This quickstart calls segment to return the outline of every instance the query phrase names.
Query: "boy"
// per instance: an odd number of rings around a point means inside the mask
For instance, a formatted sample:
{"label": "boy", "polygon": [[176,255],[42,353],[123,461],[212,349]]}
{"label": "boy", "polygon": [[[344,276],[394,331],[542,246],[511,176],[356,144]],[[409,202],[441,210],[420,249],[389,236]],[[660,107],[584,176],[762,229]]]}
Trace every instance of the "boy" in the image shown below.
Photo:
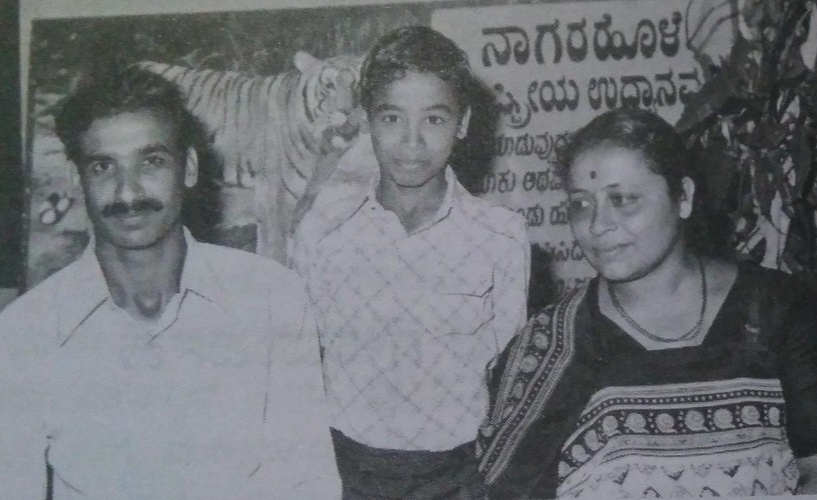
{"label": "boy", "polygon": [[469,498],[481,496],[482,482],[476,470],[473,441],[488,405],[482,372],[524,322],[529,268],[529,246],[522,217],[471,196],[457,180],[448,162],[455,144],[466,135],[471,112],[469,101],[475,83],[465,55],[452,41],[428,27],[403,27],[379,40],[361,68],[360,97],[367,114],[380,174],[368,191],[330,205],[329,218],[314,211],[307,214],[295,237],[294,265],[306,279],[311,300],[316,304],[336,452],[346,498]]}

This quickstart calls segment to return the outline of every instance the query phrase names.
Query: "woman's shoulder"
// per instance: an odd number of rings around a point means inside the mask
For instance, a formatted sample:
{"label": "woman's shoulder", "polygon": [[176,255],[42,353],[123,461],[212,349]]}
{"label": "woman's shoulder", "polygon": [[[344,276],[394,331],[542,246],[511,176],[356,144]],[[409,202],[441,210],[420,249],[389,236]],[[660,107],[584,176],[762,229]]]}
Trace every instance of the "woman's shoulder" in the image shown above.
{"label": "woman's shoulder", "polygon": [[498,358],[497,363],[489,369],[488,382],[491,402],[489,414],[479,432],[477,449],[481,459],[480,468],[486,476],[486,482],[491,483],[499,477],[524,436],[545,409],[554,407],[551,403],[563,404],[554,394],[565,390],[562,379],[568,371],[574,354],[574,337],[577,321],[588,288],[586,284],[571,291],[555,304],[545,307],[533,316]]}
{"label": "woman's shoulder", "polygon": [[515,379],[518,372],[529,373],[536,371],[541,364],[551,361],[553,356],[571,358],[573,337],[575,335],[579,309],[584,302],[592,285],[592,282],[583,284],[562,296],[556,303],[545,306],[533,314],[525,325],[509,343],[497,359],[497,363],[492,367],[494,375],[488,384],[498,391],[499,385]]}
{"label": "woman's shoulder", "polygon": [[[567,323],[572,323],[576,318],[576,313],[579,308],[588,298],[593,296],[593,290],[597,283],[597,278],[581,284],[574,288],[569,290],[564,294],[554,303],[541,308],[532,315],[528,322],[528,326],[525,330],[532,341],[534,332],[550,329],[555,334],[567,329]],[[557,323],[550,328],[553,322]],[[574,330],[571,326],[570,330]]]}
{"label": "woman's shoulder", "polygon": [[817,286],[805,276],[788,274],[779,270],[765,268],[753,263],[740,263],[739,268],[739,280],[741,296],[745,297],[750,321],[762,331],[766,330],[761,336],[771,339],[773,346],[786,338],[791,341],[806,333],[811,334],[817,327],[817,316],[813,310],[817,302]]}
{"label": "woman's shoulder", "polygon": [[789,306],[806,302],[817,305],[817,281],[803,275],[789,274],[781,270],[767,268],[751,262],[743,262],[738,264],[739,282],[744,288],[757,289],[764,292],[764,295],[774,298],[777,303],[782,306]]}
{"label": "woman's shoulder", "polygon": [[810,282],[807,277],[789,274],[780,270],[767,268],[752,262],[745,261],[737,263],[718,259],[707,259],[707,276],[715,295],[720,293],[724,296],[733,290],[741,295],[768,297],[778,306],[789,306],[796,303],[800,303],[807,298],[813,303],[817,296],[817,279]]}

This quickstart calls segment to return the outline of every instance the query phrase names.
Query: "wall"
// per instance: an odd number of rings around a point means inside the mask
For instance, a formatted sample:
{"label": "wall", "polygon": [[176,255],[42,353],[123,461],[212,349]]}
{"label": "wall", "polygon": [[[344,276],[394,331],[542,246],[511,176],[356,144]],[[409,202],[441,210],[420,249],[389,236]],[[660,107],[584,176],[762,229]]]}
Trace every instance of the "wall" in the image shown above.
{"label": "wall", "polygon": [[[32,21],[39,19],[48,19],[157,14],[235,11],[286,8],[305,8],[327,6],[339,6],[393,4],[426,2],[433,3],[440,0],[260,0],[235,0],[228,2],[221,0],[143,0],[136,2],[125,0],[20,0],[20,48],[22,103],[27,102],[27,88]],[[26,123],[26,106],[21,106],[22,123]]]}
{"label": "wall", "polygon": [[[98,0],[70,1],[64,0],[47,2],[43,1],[21,0],[21,60],[24,98],[22,102],[27,103],[30,77],[34,89],[39,75],[53,75],[59,72],[49,71],[31,73],[31,62],[35,63],[33,67],[37,68],[36,61],[31,60],[31,53],[39,53],[30,49],[32,38],[32,22],[36,20],[103,18],[138,15],[238,11],[287,9],[296,8],[309,8],[377,5],[418,4],[426,4],[433,9],[458,6],[465,12],[471,12],[470,6],[501,5],[510,5],[518,2],[511,0],[448,1],[444,2],[428,0],[412,1],[402,0],[386,2],[379,0],[346,0],[331,2],[324,0],[310,0],[306,1],[288,0],[279,1],[241,0],[227,4],[219,1],[207,0],[161,3],[156,0],[137,4],[120,1],[106,1]],[[465,32],[462,28],[454,23],[446,29],[446,22],[438,27],[463,44],[468,41],[479,44],[480,36],[469,34],[463,39],[456,38],[460,31]],[[533,3],[563,3],[548,12],[559,11],[561,16],[583,15],[577,11],[572,9],[573,5],[579,7],[581,3],[539,1]],[[703,12],[711,5],[728,5],[728,0],[693,0],[692,16],[697,12]],[[523,206],[522,201],[515,198],[511,200],[499,199],[493,200],[518,211]],[[496,7],[497,22],[509,22],[512,8],[507,11],[500,7]],[[629,9],[627,3],[634,3],[640,0],[628,0],[623,2],[609,2],[611,7],[618,4],[621,9],[638,12],[638,9]],[[40,56],[53,54],[48,47],[35,44],[35,49],[39,48]],[[394,11],[385,10],[391,21],[400,9],[399,5]],[[531,233],[532,241],[539,243],[545,236]],[[479,46],[470,50],[472,59],[478,59]],[[711,44],[715,46],[728,47],[728,29],[727,40]],[[532,17],[537,18],[540,11],[535,7],[527,7],[533,10]],[[509,73],[505,79],[519,80],[518,75]],[[538,74],[543,68],[534,67],[530,69]],[[525,15],[517,9],[515,15]],[[455,20],[460,15],[453,11]],[[74,48],[83,46],[80,44],[73,44]],[[526,75],[529,80],[536,75]],[[165,21],[173,18],[162,16]],[[39,31],[35,34],[39,39],[41,35]],[[107,34],[101,40],[108,41]],[[156,21],[147,21],[150,26]],[[33,200],[31,206],[36,206],[39,200],[35,204]],[[23,132],[29,132],[35,129],[28,129]],[[181,39],[188,40],[183,34]],[[67,39],[60,43],[69,43]],[[548,230],[548,239],[552,234]],[[652,5],[658,3],[651,0]],[[484,10],[480,15],[486,15]],[[27,109],[22,109],[24,115]],[[261,23],[264,28],[268,25]],[[194,39],[195,35],[188,38]],[[36,197],[32,194],[32,200]]]}
{"label": "wall", "polygon": [[[136,2],[125,0],[19,0],[19,26],[20,114],[22,127],[21,134],[22,140],[21,165],[27,165],[28,145],[28,100],[32,23],[36,20],[157,14],[262,10],[290,8],[301,8],[413,3],[431,3],[436,0],[236,0],[226,2],[219,0],[143,0]],[[7,280],[0,284],[0,310],[17,296],[17,288],[11,288],[16,279],[4,276]],[[20,214],[29,207],[21,206],[7,211]],[[20,240],[26,235],[20,234]]]}

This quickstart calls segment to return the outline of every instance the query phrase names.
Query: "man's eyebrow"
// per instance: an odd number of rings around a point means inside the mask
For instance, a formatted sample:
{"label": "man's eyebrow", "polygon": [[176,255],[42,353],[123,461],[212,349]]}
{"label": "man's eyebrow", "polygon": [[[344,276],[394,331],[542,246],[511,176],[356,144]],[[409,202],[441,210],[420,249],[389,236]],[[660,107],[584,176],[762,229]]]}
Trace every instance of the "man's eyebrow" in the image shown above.
{"label": "man's eyebrow", "polygon": [[112,160],[114,158],[110,155],[105,153],[91,153],[93,154],[85,155],[80,158],[83,163],[94,161],[108,160]]}
{"label": "man's eyebrow", "polygon": [[[137,152],[140,156],[150,155],[156,153],[163,153],[172,155],[173,151],[165,145],[160,143],[148,145],[139,149]],[[115,156],[111,154],[103,152],[96,152],[84,156],[80,159],[83,163],[87,163],[95,161],[101,161],[114,160]]]}
{"label": "man's eyebrow", "polygon": [[393,111],[397,111],[402,110],[402,108],[389,103],[383,103],[378,105],[374,108],[374,112]]}

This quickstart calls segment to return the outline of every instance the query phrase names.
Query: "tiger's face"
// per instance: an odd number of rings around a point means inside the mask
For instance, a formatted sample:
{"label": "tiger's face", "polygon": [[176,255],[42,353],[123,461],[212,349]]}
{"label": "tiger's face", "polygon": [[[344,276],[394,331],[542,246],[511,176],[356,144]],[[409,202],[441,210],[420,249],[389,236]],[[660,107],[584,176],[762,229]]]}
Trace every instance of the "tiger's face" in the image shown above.
{"label": "tiger's face", "polygon": [[302,75],[303,88],[299,89],[302,93],[305,116],[301,129],[301,134],[307,142],[311,143],[311,150],[325,154],[335,151],[347,149],[351,142],[357,135],[365,122],[365,113],[356,101],[355,90],[363,58],[349,55],[340,55],[321,61],[304,52],[297,52],[294,58],[295,66]]}

